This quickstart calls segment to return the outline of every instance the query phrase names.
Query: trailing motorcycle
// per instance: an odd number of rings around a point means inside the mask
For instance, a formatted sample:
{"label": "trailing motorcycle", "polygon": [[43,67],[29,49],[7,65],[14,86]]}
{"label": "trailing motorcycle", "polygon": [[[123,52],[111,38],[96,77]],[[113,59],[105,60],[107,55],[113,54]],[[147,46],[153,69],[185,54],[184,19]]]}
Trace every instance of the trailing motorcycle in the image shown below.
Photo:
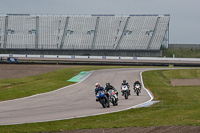
{"label": "trailing motorcycle", "polygon": [[121,89],[122,93],[126,100],[127,99],[128,99],[129,94],[130,96],[130,91],[127,85],[122,85]]}
{"label": "trailing motorcycle", "polygon": [[110,102],[114,105],[112,106],[117,106],[118,104],[118,98],[114,90],[110,89],[108,92],[110,100]]}
{"label": "trailing motorcycle", "polygon": [[106,96],[105,91],[98,91],[98,92],[96,96],[98,100],[101,104],[103,107],[103,108],[107,108],[105,107],[109,108],[110,106],[110,104],[109,97]]}
{"label": "trailing motorcycle", "polygon": [[135,84],[134,87],[134,91],[137,95],[138,97],[140,92],[141,94],[141,85],[139,84]]}

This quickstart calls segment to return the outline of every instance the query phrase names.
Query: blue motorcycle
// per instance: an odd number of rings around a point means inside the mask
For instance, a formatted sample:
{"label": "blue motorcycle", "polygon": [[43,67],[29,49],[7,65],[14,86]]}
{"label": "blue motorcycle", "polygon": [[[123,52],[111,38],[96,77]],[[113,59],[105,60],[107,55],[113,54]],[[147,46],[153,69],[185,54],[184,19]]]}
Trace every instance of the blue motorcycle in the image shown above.
{"label": "blue motorcycle", "polygon": [[110,107],[109,96],[108,98],[105,91],[98,91],[97,95],[96,96],[98,100],[101,104],[103,107],[103,108],[107,108],[105,107],[109,108]]}

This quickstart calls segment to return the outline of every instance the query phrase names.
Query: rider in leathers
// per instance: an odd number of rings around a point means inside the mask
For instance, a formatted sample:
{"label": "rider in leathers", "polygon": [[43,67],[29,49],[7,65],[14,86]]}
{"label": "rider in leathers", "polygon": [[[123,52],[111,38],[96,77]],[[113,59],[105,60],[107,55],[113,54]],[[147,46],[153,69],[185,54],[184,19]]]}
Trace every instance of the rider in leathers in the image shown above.
{"label": "rider in leathers", "polygon": [[118,97],[118,94],[117,89],[116,89],[111,85],[109,84],[111,83],[106,83],[106,85],[105,89],[107,92],[111,89],[114,90],[115,93]]}
{"label": "rider in leathers", "polygon": [[[98,91],[105,91],[106,93],[106,90],[104,89],[105,88],[99,85],[101,84],[97,83],[95,85],[96,89],[95,87],[95,97],[97,95]],[[106,94],[108,101],[109,99],[108,94]],[[98,101],[98,98],[95,100]]]}
{"label": "rider in leathers", "polygon": [[[122,83],[122,85],[127,85],[127,86],[129,90],[129,95],[131,95],[130,92],[129,86],[130,87],[128,83],[129,82],[126,82],[125,78]],[[123,97],[123,91],[121,89],[122,95]],[[121,86],[121,88],[122,88],[122,87]]]}
{"label": "rider in leathers", "polygon": [[141,84],[138,80],[134,82],[133,86],[134,92],[135,90],[135,85],[138,84],[140,85],[140,92],[141,90]]}

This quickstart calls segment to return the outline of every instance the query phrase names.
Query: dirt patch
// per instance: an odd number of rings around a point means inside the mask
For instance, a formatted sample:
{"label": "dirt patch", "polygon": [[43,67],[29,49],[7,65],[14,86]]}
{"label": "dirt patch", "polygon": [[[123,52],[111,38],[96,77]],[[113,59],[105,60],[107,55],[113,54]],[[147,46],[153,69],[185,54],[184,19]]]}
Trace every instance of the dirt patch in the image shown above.
{"label": "dirt patch", "polygon": [[200,85],[200,79],[171,79],[171,85],[174,86],[195,86]]}
{"label": "dirt patch", "polygon": [[8,64],[10,65],[1,64],[0,67],[0,79],[13,78],[24,77],[37,75],[48,72],[53,71],[64,68],[72,67],[74,66],[66,65],[23,65],[17,64],[19,65]]}
{"label": "dirt patch", "polygon": [[127,133],[190,133],[188,132],[195,133],[199,133],[200,131],[200,126],[156,126],[154,127],[134,127],[120,128],[116,128],[100,129],[90,129],[76,130],[70,131],[56,132],[59,133],[122,133],[120,132]]}

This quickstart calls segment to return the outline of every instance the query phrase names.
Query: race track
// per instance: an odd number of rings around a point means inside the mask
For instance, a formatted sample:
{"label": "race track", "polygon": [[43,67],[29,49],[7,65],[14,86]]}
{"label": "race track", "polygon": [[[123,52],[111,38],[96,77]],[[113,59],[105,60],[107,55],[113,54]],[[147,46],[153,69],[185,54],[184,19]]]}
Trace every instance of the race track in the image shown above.
{"label": "race track", "polygon": [[[99,70],[95,71],[86,79],[80,83],[58,90],[29,97],[15,100],[0,102],[0,125],[5,125],[27,123],[38,122],[58,120],[65,119],[74,118],[78,117],[104,113],[113,111],[122,110],[147,101],[151,98],[150,97],[147,92],[143,89],[141,95],[137,96],[133,91],[132,87],[135,80],[140,80],[140,71],[151,70],[154,68],[128,68],[126,69],[111,69]],[[119,92],[119,101],[118,106],[113,106],[112,104],[110,108],[104,108],[95,100],[96,98],[94,94],[95,82],[99,82],[104,87],[106,82],[110,82]],[[126,79],[129,83],[131,87],[131,95],[127,101],[121,95],[120,87],[123,79]]]}

